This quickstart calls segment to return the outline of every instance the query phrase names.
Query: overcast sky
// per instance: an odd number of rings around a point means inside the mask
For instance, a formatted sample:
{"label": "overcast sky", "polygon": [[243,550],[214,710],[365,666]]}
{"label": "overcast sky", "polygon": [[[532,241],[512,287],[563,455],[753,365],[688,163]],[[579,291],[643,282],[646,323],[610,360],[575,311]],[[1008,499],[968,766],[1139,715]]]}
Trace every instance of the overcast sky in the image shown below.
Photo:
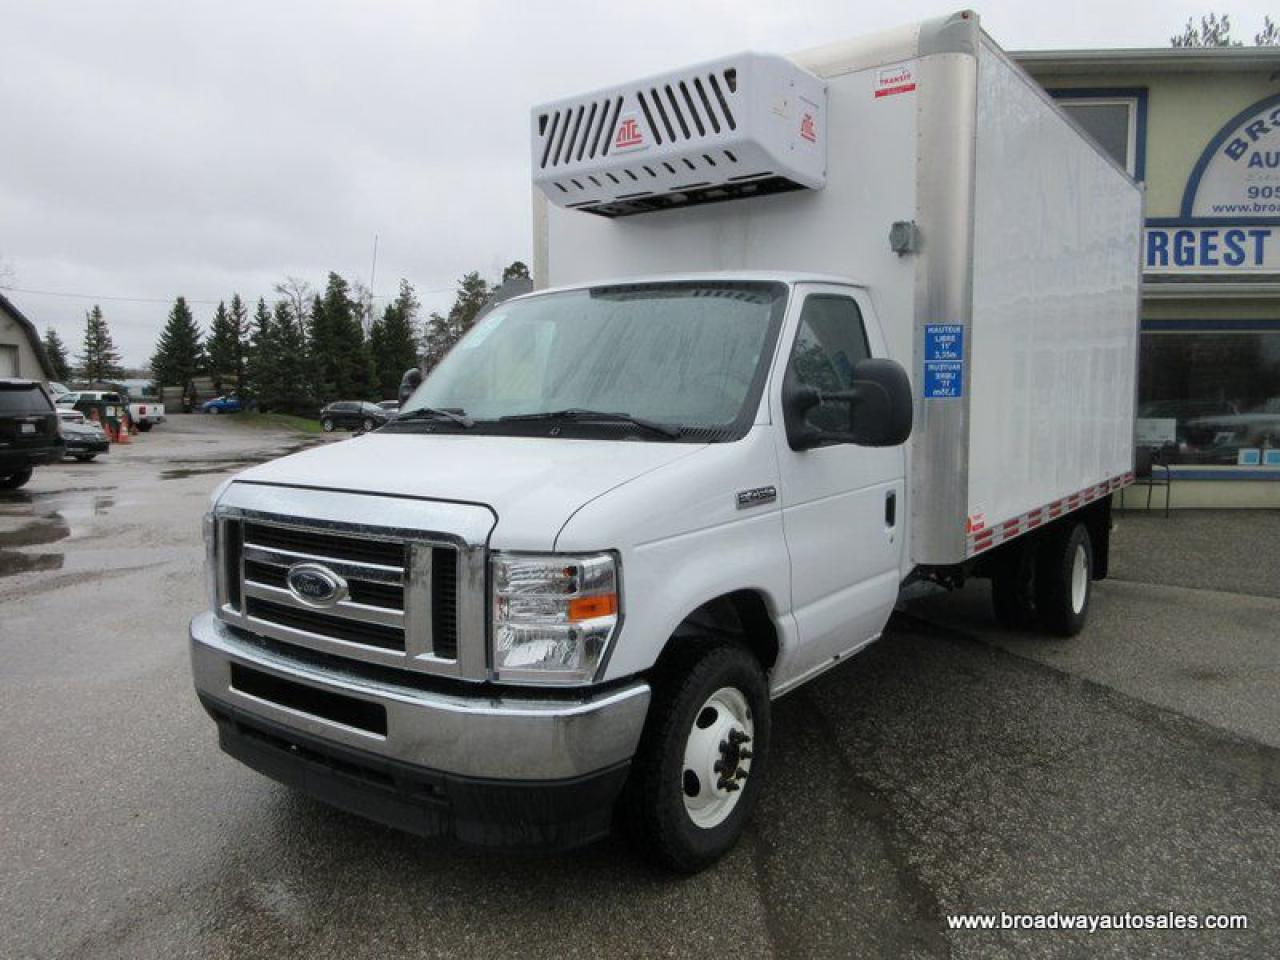
{"label": "overcast sky", "polygon": [[[0,262],[8,267],[8,294],[42,330],[51,324],[78,351],[86,308],[99,301],[127,364],[145,364],[174,295],[184,294],[205,326],[217,300],[236,292],[252,302],[288,274],[322,285],[329,269],[368,284],[375,233],[379,237],[375,291],[386,296],[404,276],[417,286],[427,309],[447,307],[453,282],[472,268],[494,276],[512,259],[531,259],[527,111],[533,103],[744,49],[786,52],[957,9],[954,3],[773,0],[648,0],[644,3],[568,2],[232,2],[0,0]],[[986,29],[1008,49],[1167,45],[1169,36],[1205,8],[1200,2],[995,0],[979,9]],[[1267,3],[1232,1],[1235,36],[1248,40],[1260,26]]]}

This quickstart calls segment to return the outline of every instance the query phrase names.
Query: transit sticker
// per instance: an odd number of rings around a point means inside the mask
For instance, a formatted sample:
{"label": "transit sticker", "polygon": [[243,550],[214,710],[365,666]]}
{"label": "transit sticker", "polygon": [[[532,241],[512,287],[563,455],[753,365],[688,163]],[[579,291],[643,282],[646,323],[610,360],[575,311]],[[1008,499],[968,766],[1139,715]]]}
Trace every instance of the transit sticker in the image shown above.
{"label": "transit sticker", "polygon": [[916,91],[915,62],[907,62],[879,70],[877,73],[874,97],[879,98]]}
{"label": "transit sticker", "polygon": [[964,327],[958,324],[926,325],[924,336],[924,375],[923,398],[960,398],[963,394],[964,338]]}

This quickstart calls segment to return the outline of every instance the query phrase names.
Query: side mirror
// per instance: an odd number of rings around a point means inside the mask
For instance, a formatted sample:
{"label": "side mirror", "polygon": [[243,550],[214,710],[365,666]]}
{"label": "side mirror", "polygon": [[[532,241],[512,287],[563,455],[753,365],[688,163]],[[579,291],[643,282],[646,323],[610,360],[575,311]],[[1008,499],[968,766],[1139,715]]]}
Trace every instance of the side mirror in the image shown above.
{"label": "side mirror", "polygon": [[398,392],[398,398],[399,404],[403,407],[408,398],[421,384],[423,377],[421,370],[416,367],[404,371]]}
{"label": "side mirror", "polygon": [[[782,397],[784,420],[790,446],[797,451],[841,442],[874,447],[897,446],[910,437],[912,418],[912,394],[907,374],[897,362],[885,359],[866,359],[854,365],[852,389],[842,391],[820,391],[813,387],[797,384],[789,373],[784,384]],[[841,404],[848,407],[848,431],[832,431],[819,428],[806,421],[806,415],[817,405]]]}

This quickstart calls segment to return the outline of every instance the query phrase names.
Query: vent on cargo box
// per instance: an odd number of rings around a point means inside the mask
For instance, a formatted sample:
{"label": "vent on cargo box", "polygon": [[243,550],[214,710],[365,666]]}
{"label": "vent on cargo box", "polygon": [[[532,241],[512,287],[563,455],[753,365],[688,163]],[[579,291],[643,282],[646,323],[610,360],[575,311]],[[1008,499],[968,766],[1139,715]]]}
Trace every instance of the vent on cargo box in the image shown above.
{"label": "vent on cargo box", "polygon": [[613,218],[655,210],[824,186],[826,171],[826,83],[779,56],[745,54],[537,107],[532,116],[532,177],[553,203]]}

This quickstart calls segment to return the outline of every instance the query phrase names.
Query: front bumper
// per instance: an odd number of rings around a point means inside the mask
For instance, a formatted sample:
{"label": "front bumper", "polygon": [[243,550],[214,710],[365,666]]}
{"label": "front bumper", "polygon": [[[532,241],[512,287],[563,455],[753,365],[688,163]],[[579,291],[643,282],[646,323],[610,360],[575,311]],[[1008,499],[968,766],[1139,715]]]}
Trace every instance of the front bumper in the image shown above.
{"label": "front bumper", "polygon": [[13,448],[6,446],[0,447],[0,476],[5,476],[35,466],[57,463],[64,457],[65,442],[59,437],[56,442],[46,446]]}
{"label": "front bumper", "polygon": [[108,452],[110,448],[109,442],[105,438],[75,438],[67,437],[65,448],[65,456],[72,456],[78,454],[92,453],[96,454]]}
{"label": "front bumper", "polygon": [[464,841],[488,845],[569,847],[608,833],[612,805],[624,782],[642,729],[651,695],[644,681],[592,695],[551,699],[513,693],[468,695],[460,683],[451,685],[452,693],[424,687],[421,677],[375,678],[354,667],[293,657],[203,613],[190,622],[191,653],[195,686],[202,702],[218,723],[222,749],[254,768],[342,808],[423,835],[454,834]]}

